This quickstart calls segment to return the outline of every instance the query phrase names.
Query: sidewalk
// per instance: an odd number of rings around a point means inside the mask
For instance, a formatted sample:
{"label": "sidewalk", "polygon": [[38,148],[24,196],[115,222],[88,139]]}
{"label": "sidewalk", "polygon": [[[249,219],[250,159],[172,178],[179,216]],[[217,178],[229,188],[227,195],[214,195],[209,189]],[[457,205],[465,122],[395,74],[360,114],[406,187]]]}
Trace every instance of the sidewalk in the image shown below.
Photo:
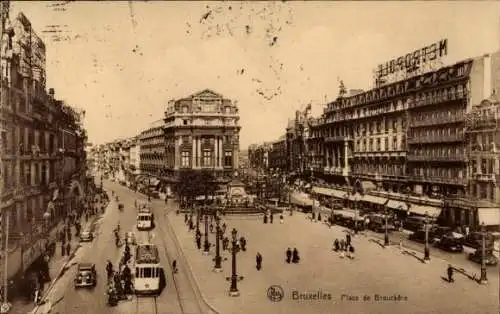
{"label": "sidewalk", "polygon": [[[338,254],[331,250],[333,239],[345,237],[344,227],[323,228],[299,214],[284,217],[285,223],[263,224],[261,219],[238,219],[234,217],[223,217],[230,231],[234,226],[238,231],[238,237],[244,236],[248,239],[247,251],[238,253],[237,258],[238,275],[245,277],[238,284],[241,295],[235,299],[228,296],[229,282],[225,279],[231,275],[231,257],[227,251],[222,254],[229,259],[223,262],[223,273],[212,273],[214,252],[212,247],[209,256],[204,256],[195,246],[193,233],[187,231],[183,216],[170,213],[169,218],[199,286],[207,301],[224,314],[249,313],[332,313],[333,307],[337,313],[445,313],[460,309],[464,313],[493,313],[498,307],[498,279],[492,279],[487,286],[482,286],[457,273],[454,285],[442,280],[448,263],[434,258],[430,264],[423,264],[394,247],[383,249],[363,236],[354,236],[353,241],[356,251],[354,260],[339,258]],[[292,298],[293,291],[315,295],[319,293],[332,295],[330,300],[297,300]],[[268,288],[273,285],[280,285],[285,293],[282,302],[270,302],[267,297]],[[298,249],[302,261],[298,264],[286,264],[284,260],[286,247]],[[255,268],[255,255],[258,251],[263,255],[263,268],[259,273]],[[402,296],[400,300],[376,300],[375,295],[391,297]],[[361,298],[359,302],[342,297],[345,295]],[[210,242],[214,243],[214,234],[210,234]],[[371,297],[369,301],[363,300],[364,296]]]}
{"label": "sidewalk", "polygon": [[[57,281],[64,273],[68,263],[72,260],[76,252],[81,247],[79,237],[75,237],[75,228],[72,226],[71,249],[71,254],[63,256],[61,254],[61,241],[56,241],[56,251],[49,263],[49,269],[51,280],[51,282],[45,284],[43,294],[43,300]],[[8,314],[24,314],[32,312],[35,306],[33,301],[27,301],[24,297],[19,297],[12,301],[12,307]],[[81,232],[87,230],[94,231],[96,222],[99,218],[101,214],[90,216],[87,222],[83,214],[80,221],[82,227]],[[56,233],[62,228],[63,222],[62,222],[56,226],[50,233]]]}

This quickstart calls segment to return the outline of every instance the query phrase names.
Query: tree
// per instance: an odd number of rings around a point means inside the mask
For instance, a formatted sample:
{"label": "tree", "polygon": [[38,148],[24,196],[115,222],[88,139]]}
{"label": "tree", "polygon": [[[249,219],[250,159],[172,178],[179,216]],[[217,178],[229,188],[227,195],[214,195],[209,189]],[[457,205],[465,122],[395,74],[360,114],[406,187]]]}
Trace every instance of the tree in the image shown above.
{"label": "tree", "polygon": [[179,174],[178,181],[175,187],[175,190],[181,200],[184,200],[188,202],[193,202],[197,196],[204,195],[207,200],[209,195],[214,195],[216,190],[217,190],[217,186],[214,182],[214,175],[210,171],[204,170],[200,171],[196,171],[191,169],[182,170]]}

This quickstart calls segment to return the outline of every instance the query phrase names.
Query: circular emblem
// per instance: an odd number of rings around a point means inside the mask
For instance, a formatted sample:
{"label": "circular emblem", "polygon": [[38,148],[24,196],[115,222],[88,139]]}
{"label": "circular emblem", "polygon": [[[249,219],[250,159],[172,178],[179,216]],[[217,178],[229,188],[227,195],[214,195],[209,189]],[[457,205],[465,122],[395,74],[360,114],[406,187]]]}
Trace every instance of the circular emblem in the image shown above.
{"label": "circular emblem", "polygon": [[267,291],[267,296],[270,301],[275,302],[280,302],[284,297],[284,291],[282,287],[278,285],[273,285],[269,287]]}

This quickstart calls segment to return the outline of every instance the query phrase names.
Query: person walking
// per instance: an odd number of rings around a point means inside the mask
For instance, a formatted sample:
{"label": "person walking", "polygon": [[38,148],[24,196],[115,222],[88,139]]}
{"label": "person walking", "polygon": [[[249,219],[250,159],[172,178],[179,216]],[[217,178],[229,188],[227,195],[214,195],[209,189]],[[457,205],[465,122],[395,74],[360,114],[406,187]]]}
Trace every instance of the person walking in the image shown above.
{"label": "person walking", "polygon": [[289,263],[291,262],[292,254],[292,252],[290,248],[289,247],[286,251],[286,262]]}
{"label": "person walking", "polygon": [[348,247],[351,243],[351,237],[350,233],[347,233],[346,236],[346,243]]}
{"label": "person walking", "polygon": [[259,272],[261,270],[262,266],[262,255],[258,252],[256,255],[256,268]]}
{"label": "person walking", "polygon": [[450,283],[454,282],[453,276],[454,272],[454,269],[451,264],[448,264],[447,273],[448,278],[448,282]]}
{"label": "person walking", "polygon": [[69,241],[66,246],[66,255],[70,256],[71,254],[71,245]]}
{"label": "person walking", "polygon": [[284,219],[283,214],[280,214],[280,224],[283,224],[284,223]]}

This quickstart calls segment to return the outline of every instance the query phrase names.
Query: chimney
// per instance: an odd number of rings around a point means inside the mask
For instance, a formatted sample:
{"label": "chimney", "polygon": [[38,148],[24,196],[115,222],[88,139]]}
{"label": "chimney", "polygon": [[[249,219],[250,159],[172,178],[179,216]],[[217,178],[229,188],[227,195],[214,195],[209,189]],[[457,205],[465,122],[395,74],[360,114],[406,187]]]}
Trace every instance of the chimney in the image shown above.
{"label": "chimney", "polygon": [[49,88],[49,95],[53,98],[55,94],[55,92],[54,88]]}
{"label": "chimney", "polygon": [[483,78],[483,95],[482,99],[488,99],[491,97],[492,93],[492,59],[490,54],[486,54],[483,56],[484,68],[483,66],[484,71]]}

